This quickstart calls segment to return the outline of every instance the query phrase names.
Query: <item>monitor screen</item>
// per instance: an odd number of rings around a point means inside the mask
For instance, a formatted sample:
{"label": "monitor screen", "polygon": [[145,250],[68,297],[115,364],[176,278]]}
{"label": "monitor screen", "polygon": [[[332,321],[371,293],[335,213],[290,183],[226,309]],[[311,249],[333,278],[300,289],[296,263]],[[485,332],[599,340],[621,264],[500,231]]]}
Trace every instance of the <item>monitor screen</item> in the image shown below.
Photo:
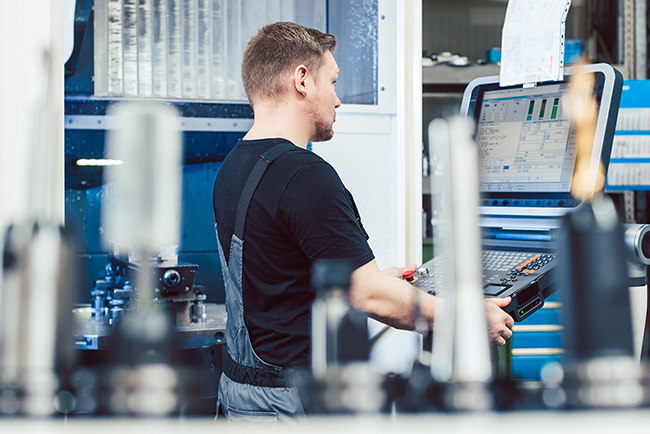
{"label": "monitor screen", "polygon": [[476,140],[479,151],[479,164],[480,187],[481,191],[537,191],[568,192],[575,160],[575,145],[570,138],[570,120],[563,117],[562,103],[563,93],[568,85],[564,83],[530,91],[520,89],[498,90],[485,92],[482,103],[477,124]]}
{"label": "monitor screen", "polygon": [[[540,83],[531,89],[520,86],[499,87],[498,83],[486,83],[474,88],[467,113],[473,116],[477,127],[475,138],[479,152],[479,175],[482,206],[552,208],[572,207],[579,204],[570,193],[571,182],[576,156],[576,146],[574,134],[564,106],[569,85],[567,81]],[[594,94],[596,101],[600,104],[605,76],[597,71]]]}

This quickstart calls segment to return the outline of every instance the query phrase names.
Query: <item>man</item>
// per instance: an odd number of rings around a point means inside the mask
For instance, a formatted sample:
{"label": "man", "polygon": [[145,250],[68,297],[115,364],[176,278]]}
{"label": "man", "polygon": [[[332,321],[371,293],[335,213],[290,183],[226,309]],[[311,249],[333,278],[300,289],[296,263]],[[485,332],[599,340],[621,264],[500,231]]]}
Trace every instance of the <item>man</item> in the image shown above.
{"label": "man", "polygon": [[[242,76],[245,90],[254,111],[254,125],[221,165],[214,189],[214,209],[225,288],[228,323],[226,336],[229,356],[220,381],[218,405],[230,420],[241,418],[275,418],[305,414],[296,391],[284,383],[284,369],[309,366],[310,308],[315,295],[309,289],[312,263],[320,259],[344,259],[353,266],[349,295],[352,307],[396,328],[413,329],[415,312],[414,299],[421,294],[420,311],[432,327],[435,298],[422,293],[399,277],[408,268],[393,268],[381,272],[375,262],[353,200],[333,168],[321,158],[306,149],[309,142],[330,140],[333,136],[333,125],[340,102],[334,90],[339,71],[332,54],[336,46],[335,36],[287,22],[266,25],[248,43],[242,63]],[[512,318],[500,309],[510,300],[491,299],[486,301],[489,335],[494,342],[503,345],[511,333]]]}

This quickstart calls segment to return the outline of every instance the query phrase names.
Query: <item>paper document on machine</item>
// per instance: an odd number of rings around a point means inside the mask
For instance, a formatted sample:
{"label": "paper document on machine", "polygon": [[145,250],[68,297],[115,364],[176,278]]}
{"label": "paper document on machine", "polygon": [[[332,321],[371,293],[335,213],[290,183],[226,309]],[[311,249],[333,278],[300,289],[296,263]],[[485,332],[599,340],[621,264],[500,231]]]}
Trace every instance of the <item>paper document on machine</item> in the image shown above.
{"label": "paper document on machine", "polygon": [[502,35],[502,51],[500,77],[500,86],[505,86],[559,80],[563,80],[564,54],[565,20],[570,6],[571,0],[509,0]]}

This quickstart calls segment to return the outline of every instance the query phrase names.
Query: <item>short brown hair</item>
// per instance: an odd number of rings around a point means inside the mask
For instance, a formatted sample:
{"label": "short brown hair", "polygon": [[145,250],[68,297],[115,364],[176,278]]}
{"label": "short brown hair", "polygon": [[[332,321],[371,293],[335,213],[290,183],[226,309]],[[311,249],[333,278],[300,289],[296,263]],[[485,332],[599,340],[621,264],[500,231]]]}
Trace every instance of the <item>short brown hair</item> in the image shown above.
{"label": "short brown hair", "polygon": [[280,94],[283,90],[282,73],[303,63],[317,75],[325,51],[334,52],[337,42],[335,36],[291,22],[277,22],[262,27],[254,37],[248,42],[242,61],[242,77],[244,88],[250,102],[263,98],[271,98]]}

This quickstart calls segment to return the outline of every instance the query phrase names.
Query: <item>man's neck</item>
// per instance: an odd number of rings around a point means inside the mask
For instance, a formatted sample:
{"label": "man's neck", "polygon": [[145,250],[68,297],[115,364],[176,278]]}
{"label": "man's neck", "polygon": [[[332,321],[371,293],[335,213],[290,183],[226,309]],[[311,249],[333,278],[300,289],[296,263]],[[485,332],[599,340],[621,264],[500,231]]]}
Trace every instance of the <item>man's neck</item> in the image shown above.
{"label": "man's neck", "polygon": [[278,103],[257,103],[254,107],[254,123],[252,127],[244,137],[244,140],[252,140],[272,138],[282,138],[287,140],[299,147],[306,149],[311,137],[310,131],[305,128],[309,123],[305,122],[304,113],[288,104]]}

